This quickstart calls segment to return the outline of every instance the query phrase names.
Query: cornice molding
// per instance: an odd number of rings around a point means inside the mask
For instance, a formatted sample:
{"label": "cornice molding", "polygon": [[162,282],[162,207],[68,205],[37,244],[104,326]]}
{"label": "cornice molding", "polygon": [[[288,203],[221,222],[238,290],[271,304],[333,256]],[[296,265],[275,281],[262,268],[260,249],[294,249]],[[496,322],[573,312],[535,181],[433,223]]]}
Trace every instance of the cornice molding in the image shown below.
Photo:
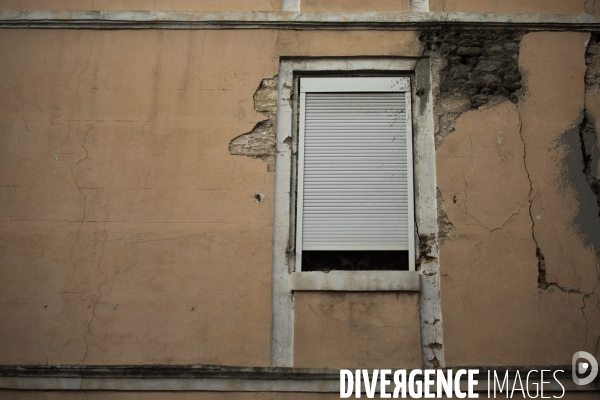
{"label": "cornice molding", "polygon": [[[0,365],[0,389],[37,390],[105,390],[128,391],[222,391],[245,392],[309,392],[334,393],[339,392],[340,382],[339,369],[279,368],[267,367],[237,367],[205,365],[5,365]],[[451,369],[480,369],[476,378],[479,382],[474,391],[483,392],[487,390],[488,371],[495,371],[503,377],[507,370],[511,380],[519,373],[524,381],[529,371],[536,370],[530,377],[532,382],[539,382],[541,378],[540,371],[557,371],[556,377],[567,392],[577,391],[600,392],[600,378],[585,386],[576,386],[571,378],[571,366],[549,365],[551,366],[457,367]],[[558,384],[548,386],[548,391],[560,391]],[[466,389],[466,377],[461,382],[461,388]],[[545,377],[551,379],[551,372],[546,372]]]}
{"label": "cornice molding", "polygon": [[94,29],[302,29],[313,30],[317,29],[340,30],[348,29],[361,30],[409,30],[452,26],[474,28],[507,27],[534,30],[570,30],[591,31],[600,29],[600,15],[586,14],[517,14],[495,13],[469,13],[461,12],[451,13],[387,12],[347,13],[252,12],[202,12],[180,11],[19,11],[4,10],[0,12],[0,28]]}

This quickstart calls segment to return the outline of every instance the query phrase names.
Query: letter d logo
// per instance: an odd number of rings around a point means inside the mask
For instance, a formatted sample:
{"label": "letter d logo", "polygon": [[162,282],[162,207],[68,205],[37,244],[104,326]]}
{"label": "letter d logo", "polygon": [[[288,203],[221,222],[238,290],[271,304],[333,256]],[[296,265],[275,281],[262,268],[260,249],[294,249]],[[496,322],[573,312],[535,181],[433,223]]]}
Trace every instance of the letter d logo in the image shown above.
{"label": "letter d logo", "polygon": [[[572,377],[575,384],[580,385],[586,385],[592,382],[596,377],[598,373],[598,363],[594,357],[590,354],[584,351],[580,351],[575,353],[572,359]],[[583,374],[589,371],[590,375],[584,378],[579,378],[576,374]],[[584,359],[588,362],[577,363],[577,359]]]}

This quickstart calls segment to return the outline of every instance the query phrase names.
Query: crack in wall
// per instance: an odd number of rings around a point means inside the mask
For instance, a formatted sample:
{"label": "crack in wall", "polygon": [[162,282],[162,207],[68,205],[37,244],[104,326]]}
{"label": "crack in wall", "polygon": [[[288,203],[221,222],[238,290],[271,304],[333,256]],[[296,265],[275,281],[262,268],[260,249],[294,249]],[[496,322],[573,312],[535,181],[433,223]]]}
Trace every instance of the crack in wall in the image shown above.
{"label": "crack in wall", "polygon": [[547,281],[545,259],[535,235],[535,221],[532,209],[535,197],[532,178],[531,178],[527,163],[527,148],[525,140],[523,136],[523,123],[520,109],[517,106],[517,112],[519,119],[519,134],[523,147],[523,163],[529,185],[529,189],[527,197],[527,200],[529,204],[528,210],[531,223],[531,235],[536,247],[536,257],[538,261],[537,267],[538,271],[538,288],[545,290],[547,289],[549,285]]}
{"label": "crack in wall", "polygon": [[[86,146],[89,145],[88,135],[91,127],[87,127],[83,133],[83,138],[81,142],[81,147],[86,154],[70,166],[71,175],[76,186],[83,199],[83,210],[81,220],[77,230],[76,239],[71,249],[70,254],[73,264],[71,279],[73,286],[73,290],[76,290],[76,284],[75,274],[77,267],[75,256],[75,250],[80,240],[81,230],[86,220],[87,197],[78,181],[74,170],[83,162],[88,160],[89,152]],[[102,243],[102,249],[98,261],[97,268],[104,277],[104,281],[98,285],[98,296],[94,303],[92,310],[92,315],[87,323],[81,319],[77,305],[75,305],[75,310],[79,321],[84,325],[85,329],[83,336],[83,341],[85,345],[85,350],[80,364],[83,365],[87,357],[90,345],[86,337],[87,334],[92,335],[91,326],[96,316],[96,309],[101,296],[101,286],[107,281],[107,277],[100,267],[104,251],[104,247],[106,240],[106,231],[104,228],[104,240]],[[90,63],[93,52],[93,46],[96,36],[95,32],[90,43],[88,59],[85,68],[79,74],[76,94],[78,107],[78,114],[77,121],[81,124],[81,102],[80,93],[82,77],[90,68]],[[69,133],[71,129],[71,121],[69,121]],[[75,130],[79,131],[79,124]]]}
{"label": "crack in wall", "polygon": [[258,122],[251,131],[238,136],[231,140],[229,146],[230,155],[242,155],[261,160],[267,163],[267,171],[271,172],[275,171],[276,139],[277,84],[278,78],[276,75],[275,77],[262,80],[253,97],[255,110],[268,117],[268,119]]}
{"label": "crack in wall", "polygon": [[[103,237],[104,237],[101,248],[100,254],[98,258],[97,268],[104,278],[104,279],[98,286],[98,296],[92,308],[92,317],[88,323],[86,329],[88,335],[94,336],[90,328],[92,324],[96,317],[96,309],[100,299],[102,296],[102,285],[106,283],[108,279],[101,267],[102,259],[104,252],[106,241],[107,234],[106,231],[106,223],[105,221],[103,231]],[[85,333],[84,335],[84,342],[86,345],[85,353],[81,363],[83,365],[87,357],[90,345],[87,341]]]}
{"label": "crack in wall", "polygon": [[596,0],[592,0],[591,3],[591,8],[588,8],[588,4],[590,3],[590,0],[585,0],[584,5],[585,12],[589,14],[594,14],[596,10],[595,11],[595,6]]}
{"label": "crack in wall", "polygon": [[[573,128],[565,132],[561,139],[568,151],[565,160],[569,180],[573,183],[580,197],[579,214],[576,218],[575,223],[586,238],[587,244],[593,248],[596,255],[596,265],[600,256],[598,234],[590,219],[589,194],[585,187],[586,183],[594,196],[600,211],[600,182],[598,178],[598,172],[592,163],[598,161],[600,154],[598,150],[595,121],[587,107],[585,98],[580,122]],[[589,321],[585,313],[586,304],[585,299],[594,295],[596,285],[591,293],[586,292],[578,288],[573,288],[561,285],[557,282],[547,282],[545,258],[535,237],[535,221],[530,207],[530,216],[532,223],[532,233],[533,239],[536,244],[536,256],[538,260],[538,288],[544,291],[556,288],[564,293],[580,295],[584,304],[581,311],[586,322],[586,344],[587,338]],[[585,94],[600,91],[600,48],[598,44],[600,37],[600,33],[592,33],[591,37],[586,46],[585,61],[587,67],[585,75]],[[593,211],[599,217],[600,213]],[[585,180],[581,179],[582,172]],[[530,201],[535,200],[530,197]]]}

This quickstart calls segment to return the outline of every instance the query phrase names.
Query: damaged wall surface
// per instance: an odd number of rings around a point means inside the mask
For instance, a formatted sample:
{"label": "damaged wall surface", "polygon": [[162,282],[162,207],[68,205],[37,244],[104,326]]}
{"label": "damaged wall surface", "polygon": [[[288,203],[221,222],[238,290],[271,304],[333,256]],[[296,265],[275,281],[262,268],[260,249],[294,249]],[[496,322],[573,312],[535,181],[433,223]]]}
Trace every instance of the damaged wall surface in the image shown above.
{"label": "damaged wall surface", "polygon": [[229,150],[232,155],[243,155],[262,160],[267,163],[267,169],[270,173],[274,171],[275,156],[276,150],[275,139],[277,101],[277,77],[269,79],[263,79],[259,87],[254,95],[254,109],[259,112],[263,113],[268,119],[258,122],[250,132],[241,135],[233,139],[229,145]]}
{"label": "damaged wall surface", "polygon": [[[455,129],[439,147],[437,156],[438,180],[444,211],[455,230],[448,234],[440,249],[442,270],[442,303],[446,335],[445,342],[447,361],[454,365],[479,365],[483,360],[496,365],[514,363],[565,364],[578,348],[597,355],[600,338],[600,305],[598,301],[598,236],[600,228],[596,198],[586,178],[579,128],[583,120],[585,104],[586,45],[590,35],[585,33],[538,33],[525,33],[520,44],[519,67],[523,76],[524,90],[516,105],[507,101],[464,112],[456,121]],[[473,321],[484,319],[489,323],[475,328]]]}
{"label": "damaged wall surface", "polygon": [[522,87],[522,78],[518,65],[518,56],[519,44],[523,33],[519,31],[490,30],[469,31],[443,30],[424,31],[419,39],[425,44],[427,52],[435,55],[439,63],[440,73],[436,104],[437,128],[435,135],[436,147],[439,147],[444,140],[455,128],[456,119],[465,111],[478,108],[491,102],[496,103],[507,99],[516,104]]}

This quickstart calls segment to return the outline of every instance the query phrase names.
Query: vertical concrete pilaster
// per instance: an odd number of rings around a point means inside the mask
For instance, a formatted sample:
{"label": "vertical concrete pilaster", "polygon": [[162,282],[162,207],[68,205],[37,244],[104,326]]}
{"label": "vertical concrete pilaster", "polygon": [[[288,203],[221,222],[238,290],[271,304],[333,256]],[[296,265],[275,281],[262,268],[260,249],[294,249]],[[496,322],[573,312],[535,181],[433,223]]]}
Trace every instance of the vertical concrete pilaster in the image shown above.
{"label": "vertical concrete pilaster", "polygon": [[443,340],[440,283],[439,279],[440,275],[437,230],[437,201],[433,103],[433,95],[435,86],[430,59],[426,58],[418,63],[415,72],[415,81],[414,94],[417,111],[415,113],[416,124],[414,144],[415,148],[415,207],[416,226],[418,227],[421,276],[419,304],[420,323],[423,363],[424,368],[445,367]]}

